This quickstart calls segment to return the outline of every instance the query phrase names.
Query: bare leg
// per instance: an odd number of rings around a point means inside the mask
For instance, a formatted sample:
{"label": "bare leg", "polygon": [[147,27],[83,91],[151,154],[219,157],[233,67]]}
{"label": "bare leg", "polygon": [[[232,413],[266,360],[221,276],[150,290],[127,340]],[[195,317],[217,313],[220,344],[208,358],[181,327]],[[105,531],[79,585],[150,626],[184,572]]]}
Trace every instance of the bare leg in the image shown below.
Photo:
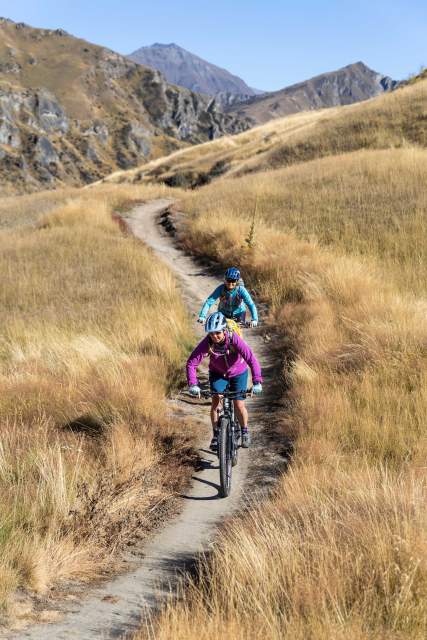
{"label": "bare leg", "polygon": [[219,395],[214,395],[212,398],[210,417],[211,417],[211,422],[213,430],[215,429],[217,424],[218,418],[218,410],[220,403],[220,399]]}
{"label": "bare leg", "polygon": [[245,404],[245,400],[234,400],[235,413],[239,423],[242,428],[246,429],[248,424],[248,413]]}

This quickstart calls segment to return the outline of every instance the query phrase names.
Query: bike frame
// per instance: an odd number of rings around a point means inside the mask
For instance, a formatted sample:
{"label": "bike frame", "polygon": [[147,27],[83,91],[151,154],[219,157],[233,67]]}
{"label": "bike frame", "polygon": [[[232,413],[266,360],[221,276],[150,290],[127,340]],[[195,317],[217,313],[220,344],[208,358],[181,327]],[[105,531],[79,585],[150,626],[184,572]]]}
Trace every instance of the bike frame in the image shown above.
{"label": "bike frame", "polygon": [[[234,399],[243,392],[235,392],[225,391],[221,393],[214,393],[210,391],[203,393],[203,397],[211,397],[215,395],[222,397],[222,410],[218,417],[218,445],[217,454],[219,459],[220,479],[220,497],[227,497],[231,490],[232,467],[237,464],[239,441],[241,437],[241,428],[235,418],[233,398]],[[251,390],[247,390],[244,395],[251,394]]]}

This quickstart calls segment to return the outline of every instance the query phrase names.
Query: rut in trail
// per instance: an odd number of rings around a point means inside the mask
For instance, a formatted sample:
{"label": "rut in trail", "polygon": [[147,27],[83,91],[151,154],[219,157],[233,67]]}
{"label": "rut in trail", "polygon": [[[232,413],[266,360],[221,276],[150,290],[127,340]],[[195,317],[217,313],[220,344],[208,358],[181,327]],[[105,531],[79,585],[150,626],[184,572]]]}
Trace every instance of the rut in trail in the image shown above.
{"label": "rut in trail", "polygon": [[[205,430],[201,437],[202,470],[194,473],[191,487],[181,498],[181,510],[152,540],[130,554],[131,570],[98,587],[91,588],[79,602],[51,603],[52,616],[58,613],[62,616],[58,622],[33,626],[7,637],[43,640],[117,638],[139,626],[146,610],[152,610],[164,596],[172,592],[184,567],[189,565],[199,553],[208,550],[219,524],[243,504],[242,487],[250,488],[246,493],[252,497],[255,489],[272,482],[278,468],[283,466],[283,458],[266,443],[262,427],[264,416],[262,396],[248,401],[254,444],[249,450],[240,450],[238,466],[233,469],[233,483],[231,497],[221,500],[218,495],[219,472],[217,459],[207,448],[210,439],[209,410],[208,404],[179,403],[179,410],[187,412],[205,424]],[[179,280],[184,298],[192,315],[198,311],[202,302],[218,283],[218,278],[212,277],[174,244],[174,240],[159,224],[160,215],[167,210],[171,200],[157,200],[137,207],[126,216],[126,222],[134,235],[144,241],[171,269]],[[272,378],[271,363],[260,330],[245,332],[245,337],[261,362],[266,388]],[[174,400],[170,409],[174,411]]]}

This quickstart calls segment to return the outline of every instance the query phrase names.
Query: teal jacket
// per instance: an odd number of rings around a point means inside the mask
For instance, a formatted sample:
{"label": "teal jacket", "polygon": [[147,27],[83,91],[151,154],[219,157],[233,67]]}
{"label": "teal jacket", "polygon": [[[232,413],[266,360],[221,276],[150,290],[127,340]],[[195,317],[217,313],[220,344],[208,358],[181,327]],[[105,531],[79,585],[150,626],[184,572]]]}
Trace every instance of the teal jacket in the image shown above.
{"label": "teal jacket", "polygon": [[249,308],[252,320],[258,321],[258,316],[256,307],[248,291],[243,285],[239,285],[229,292],[223,284],[222,284],[215,289],[205,301],[199,314],[200,318],[205,319],[211,306],[219,299],[218,310],[222,312],[227,318],[236,318],[246,311],[246,306]]}

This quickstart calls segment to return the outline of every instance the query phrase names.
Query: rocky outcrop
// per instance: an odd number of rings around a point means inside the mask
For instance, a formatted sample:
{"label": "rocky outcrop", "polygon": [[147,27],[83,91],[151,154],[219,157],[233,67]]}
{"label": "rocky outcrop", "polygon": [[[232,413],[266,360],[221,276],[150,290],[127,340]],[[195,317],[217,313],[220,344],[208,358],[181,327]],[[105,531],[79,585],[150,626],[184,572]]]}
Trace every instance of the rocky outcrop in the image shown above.
{"label": "rocky outcrop", "polygon": [[[62,136],[70,131],[70,123],[61,106],[52,94],[43,88],[39,91],[24,90],[20,91],[2,86],[0,90],[0,142],[2,154],[2,171],[0,176],[4,184],[12,184],[20,191],[49,185],[60,180],[67,182],[68,173],[65,166],[74,162],[75,158],[66,149],[66,137]],[[79,183],[78,172],[72,182]]]}
{"label": "rocky outcrop", "polygon": [[126,169],[187,144],[199,143],[227,134],[243,131],[250,126],[249,120],[222,113],[217,104],[209,98],[169,84],[159,72],[139,65],[110,50],[73,38],[61,30],[40,30],[0,19],[0,90],[0,189],[23,191],[66,184],[78,185],[96,180],[119,168]]}
{"label": "rocky outcrop", "polygon": [[248,103],[253,97],[254,99],[254,94],[249,95],[247,94],[237,94],[224,91],[225,92],[220,92],[215,95],[215,100],[219,108],[225,112],[230,111],[234,107],[242,103]]}
{"label": "rocky outcrop", "polygon": [[139,97],[145,108],[154,122],[170,135],[176,136],[182,140],[191,142],[198,138],[207,140],[211,140],[223,135],[225,130],[231,133],[238,133],[248,128],[248,122],[231,117],[219,111],[217,103],[207,97],[167,84],[160,72],[154,71],[139,88]]}
{"label": "rocky outcrop", "polygon": [[153,146],[160,132],[176,139],[191,142],[208,140],[221,136],[229,124],[229,131],[240,131],[246,128],[240,121],[217,112],[198,97],[169,88],[162,80],[157,85],[157,94],[154,101],[141,87],[141,100],[150,116],[151,126],[136,119],[124,122],[121,126],[109,126],[106,121],[96,120],[88,123],[70,119],[62,106],[53,94],[44,89],[35,92],[0,88],[0,145],[3,162],[8,162],[9,172],[11,164],[15,163],[15,170],[7,175],[0,174],[2,182],[13,182],[20,191],[39,187],[53,186],[61,182],[75,184],[86,183],[98,179],[117,168],[127,169],[151,157]]}

